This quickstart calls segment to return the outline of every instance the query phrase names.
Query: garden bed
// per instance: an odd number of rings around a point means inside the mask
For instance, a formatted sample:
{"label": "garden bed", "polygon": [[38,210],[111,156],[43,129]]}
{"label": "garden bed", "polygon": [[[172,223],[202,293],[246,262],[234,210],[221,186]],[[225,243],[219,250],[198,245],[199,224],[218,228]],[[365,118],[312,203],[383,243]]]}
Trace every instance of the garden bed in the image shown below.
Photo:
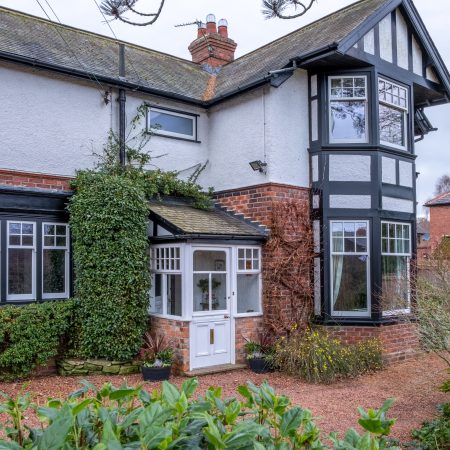
{"label": "garden bed", "polygon": [[[384,371],[329,385],[311,385],[279,373],[263,374],[255,374],[247,370],[205,376],[200,378],[199,394],[211,385],[223,387],[225,397],[236,395],[236,387],[248,380],[258,384],[267,379],[279,394],[287,394],[294,403],[310,409],[317,418],[318,426],[326,433],[333,431],[341,432],[356,424],[358,418],[357,407],[379,407],[386,398],[395,397],[396,401],[389,413],[389,417],[394,417],[398,419],[391,436],[399,438],[404,442],[410,440],[410,431],[420,425],[422,421],[435,417],[435,405],[444,401],[449,396],[438,391],[438,387],[446,378],[445,366],[440,359],[430,354],[412,361],[391,366]],[[109,376],[103,375],[83,377],[49,377],[32,379],[28,384],[26,390],[32,393],[33,400],[37,403],[44,404],[48,397],[64,397],[79,387],[79,382],[85,378],[98,386],[109,381],[118,386],[125,378],[130,385],[143,384],[141,376],[136,374],[127,376]],[[0,383],[0,390],[12,395],[18,394],[22,387],[23,383]],[[170,380],[179,386],[187,378],[175,377]],[[150,391],[161,383],[145,383],[146,388]],[[34,418],[30,413],[27,420],[35,425]]]}

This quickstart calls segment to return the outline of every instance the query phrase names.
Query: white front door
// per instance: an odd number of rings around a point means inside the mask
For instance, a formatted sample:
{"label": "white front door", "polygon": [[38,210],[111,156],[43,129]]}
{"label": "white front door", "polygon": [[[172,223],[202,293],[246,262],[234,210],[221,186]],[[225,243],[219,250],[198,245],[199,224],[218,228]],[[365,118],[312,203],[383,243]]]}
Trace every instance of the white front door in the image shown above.
{"label": "white front door", "polygon": [[193,293],[192,300],[193,316],[190,333],[191,359],[191,369],[231,363],[231,347],[234,342],[232,338],[232,331],[230,315],[231,308],[230,301],[230,252],[229,248],[195,247],[192,252],[193,274]]}

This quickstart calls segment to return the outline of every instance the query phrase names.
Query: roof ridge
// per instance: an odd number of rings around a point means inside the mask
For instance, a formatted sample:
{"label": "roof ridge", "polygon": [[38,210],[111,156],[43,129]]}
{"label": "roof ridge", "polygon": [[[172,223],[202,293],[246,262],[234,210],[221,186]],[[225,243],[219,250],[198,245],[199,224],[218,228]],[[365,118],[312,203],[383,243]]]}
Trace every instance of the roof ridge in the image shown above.
{"label": "roof ridge", "polygon": [[190,65],[202,68],[197,64],[187,59],[151,48],[120,39],[119,39],[95,32],[58,22],[45,18],[3,6],[0,5],[0,12],[4,11],[8,14],[21,16],[39,21],[64,29],[82,34],[93,36],[103,39],[107,41],[117,42],[136,49],[156,53],[173,58],[189,64]]}
{"label": "roof ridge", "polygon": [[[356,6],[366,2],[372,1],[374,0],[358,0],[353,3],[330,13],[313,21],[290,32],[255,49],[237,58],[226,66],[231,66],[236,62],[240,60],[261,50],[262,49],[280,41],[292,35],[305,30],[330,17],[345,12],[347,12]],[[385,0],[385,3],[387,3],[391,0]]]}
{"label": "roof ridge", "polygon": [[[425,205],[425,206],[430,205],[450,195],[450,190],[439,194],[426,202]],[[450,202],[450,199],[449,200]]]}

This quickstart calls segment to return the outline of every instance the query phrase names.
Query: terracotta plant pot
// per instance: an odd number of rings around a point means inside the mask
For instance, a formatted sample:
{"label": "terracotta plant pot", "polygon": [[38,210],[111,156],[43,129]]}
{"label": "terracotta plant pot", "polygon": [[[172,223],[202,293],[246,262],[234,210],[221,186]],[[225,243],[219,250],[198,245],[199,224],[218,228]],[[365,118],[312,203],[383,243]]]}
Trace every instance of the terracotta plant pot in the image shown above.
{"label": "terracotta plant pot", "polygon": [[272,369],[269,364],[264,357],[256,357],[258,358],[254,358],[248,359],[248,363],[251,370],[255,373],[267,373],[272,371]]}
{"label": "terracotta plant pot", "polygon": [[168,380],[170,376],[171,369],[171,365],[167,367],[142,367],[142,373],[144,381],[159,381]]}

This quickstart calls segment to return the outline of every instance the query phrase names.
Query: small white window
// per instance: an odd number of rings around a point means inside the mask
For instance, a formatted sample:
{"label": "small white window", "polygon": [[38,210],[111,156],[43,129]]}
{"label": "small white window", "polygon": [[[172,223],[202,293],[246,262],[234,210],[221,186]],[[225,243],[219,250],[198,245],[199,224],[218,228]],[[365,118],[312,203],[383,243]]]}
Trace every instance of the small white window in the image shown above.
{"label": "small white window", "polygon": [[379,121],[380,143],[395,148],[406,150],[408,134],[407,130],[408,106],[409,98],[407,88],[379,77],[378,84],[379,106]]}
{"label": "small white window", "polygon": [[158,135],[173,137],[191,140],[197,140],[197,116],[189,114],[176,112],[152,107],[149,107],[147,118],[147,129]]}
{"label": "small white window", "polygon": [[43,223],[42,228],[42,299],[61,298],[69,298],[69,228],[67,224],[55,223]]}
{"label": "small white window", "polygon": [[181,251],[180,247],[174,246],[160,246],[151,248],[151,257],[152,283],[150,297],[150,313],[179,317],[183,315],[182,306],[182,284],[181,261]]}
{"label": "small white window", "polygon": [[35,278],[36,256],[36,231],[34,222],[25,222],[7,221],[7,300],[35,300]]}
{"label": "small white window", "polygon": [[260,248],[245,247],[245,248],[237,248],[238,256],[237,281],[237,314],[253,314],[261,312],[261,271]]}
{"label": "small white window", "polygon": [[411,248],[411,225],[406,223],[386,222],[382,222],[381,238],[382,246],[382,293],[383,315],[390,315],[410,312],[410,270]]}
{"label": "small white window", "polygon": [[367,221],[331,221],[331,285],[332,315],[339,316],[358,316],[365,317],[370,316],[370,290],[369,237],[369,225]]}
{"label": "small white window", "polygon": [[367,76],[334,76],[329,78],[329,137],[330,143],[368,143],[367,118]]}

